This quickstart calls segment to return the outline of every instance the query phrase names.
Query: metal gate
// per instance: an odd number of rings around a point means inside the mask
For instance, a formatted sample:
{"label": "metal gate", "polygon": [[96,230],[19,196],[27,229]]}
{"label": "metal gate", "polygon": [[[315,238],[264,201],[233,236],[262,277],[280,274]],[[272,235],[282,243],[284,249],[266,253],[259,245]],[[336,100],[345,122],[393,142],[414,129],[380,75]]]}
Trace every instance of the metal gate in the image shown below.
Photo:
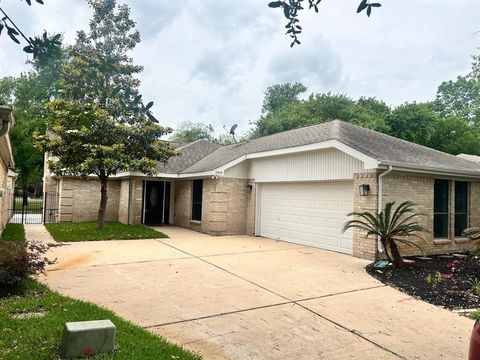
{"label": "metal gate", "polygon": [[13,193],[7,196],[11,197],[8,199],[10,206],[9,210],[10,218],[10,223],[29,224],[40,224],[58,222],[58,202],[59,198],[57,193],[45,193],[40,196],[31,196],[28,192],[17,194]]}

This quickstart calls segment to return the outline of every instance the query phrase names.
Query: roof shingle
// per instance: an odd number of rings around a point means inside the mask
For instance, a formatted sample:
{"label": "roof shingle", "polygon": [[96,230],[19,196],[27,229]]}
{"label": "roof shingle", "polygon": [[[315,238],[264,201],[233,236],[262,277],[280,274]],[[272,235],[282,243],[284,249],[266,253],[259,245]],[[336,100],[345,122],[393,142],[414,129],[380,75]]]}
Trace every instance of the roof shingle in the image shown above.
{"label": "roof shingle", "polygon": [[453,171],[467,174],[480,175],[480,164],[475,162],[452,155],[368,129],[338,120],[328,122],[287,131],[233,145],[219,146],[206,140],[197,146],[204,151],[200,152],[188,145],[182,149],[181,161],[178,157],[171,160],[179,165],[169,164],[168,169],[172,168],[184,174],[211,171],[220,167],[244,155],[305,145],[331,140],[336,140],[366,155],[385,163],[393,163],[408,166],[422,167],[444,171]]}
{"label": "roof shingle", "polygon": [[207,156],[221,146],[206,139],[201,139],[194,142],[178,147],[179,155],[171,158],[167,164],[159,164],[156,169],[161,173],[177,174],[181,173],[186,169]]}

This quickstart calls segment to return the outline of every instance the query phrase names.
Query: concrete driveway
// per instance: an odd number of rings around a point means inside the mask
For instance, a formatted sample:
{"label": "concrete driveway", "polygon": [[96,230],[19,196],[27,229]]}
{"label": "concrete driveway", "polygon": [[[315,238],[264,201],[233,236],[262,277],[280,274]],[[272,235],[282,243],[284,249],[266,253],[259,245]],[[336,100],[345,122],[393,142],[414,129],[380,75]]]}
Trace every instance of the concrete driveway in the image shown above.
{"label": "concrete driveway", "polygon": [[378,282],[362,270],[368,262],[348,256],[283,242],[245,236],[213,237],[174,227],[163,227],[159,229],[169,235],[170,239],[73,243],[54,250],[60,262],[50,268],[44,281],[52,288],[64,294],[106,306],[126,318],[185,347],[201,353],[208,359],[466,359],[469,337],[473,322],[450,312],[416,300]]}

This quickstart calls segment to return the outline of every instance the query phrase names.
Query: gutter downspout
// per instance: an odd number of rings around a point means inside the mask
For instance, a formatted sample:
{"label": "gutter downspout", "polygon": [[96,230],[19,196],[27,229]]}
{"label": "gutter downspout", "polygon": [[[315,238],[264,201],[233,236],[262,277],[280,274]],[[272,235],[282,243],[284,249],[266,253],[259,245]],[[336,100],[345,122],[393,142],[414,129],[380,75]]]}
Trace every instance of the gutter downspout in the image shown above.
{"label": "gutter downspout", "polygon": [[[382,208],[383,198],[383,177],[384,177],[393,171],[393,166],[389,165],[387,170],[382,173],[378,176],[378,187],[377,208],[377,212],[380,212]],[[378,237],[377,238],[377,246],[378,252],[382,253],[383,249]]]}

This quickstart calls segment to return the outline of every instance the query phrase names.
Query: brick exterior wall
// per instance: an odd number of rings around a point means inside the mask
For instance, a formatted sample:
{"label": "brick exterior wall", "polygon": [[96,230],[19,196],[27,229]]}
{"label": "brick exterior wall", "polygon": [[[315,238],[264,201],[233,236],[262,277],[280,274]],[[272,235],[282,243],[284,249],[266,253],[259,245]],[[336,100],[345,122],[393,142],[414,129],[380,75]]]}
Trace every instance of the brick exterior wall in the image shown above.
{"label": "brick exterior wall", "polygon": [[[376,170],[367,172],[354,174],[353,190],[354,198],[354,212],[360,212],[367,211],[374,212],[377,210],[378,188],[377,178],[378,174]],[[353,254],[354,256],[370,260],[375,259],[377,251],[376,238],[375,236],[366,237],[364,232],[358,229],[353,229]],[[363,184],[368,184],[370,187],[370,191],[368,196],[360,196],[359,186]]]}
{"label": "brick exterior wall", "polygon": [[252,233],[252,225],[254,229],[254,205],[255,193],[247,185],[251,184],[251,181],[244,179],[238,179],[226,178],[216,179],[206,178],[203,182],[202,205],[202,222],[197,222],[191,221],[192,203],[192,180],[186,180],[176,181],[175,188],[175,214],[174,221],[176,225],[213,235],[232,235]]}
{"label": "brick exterior wall", "polygon": [[137,225],[142,223],[143,189],[143,179],[139,177],[132,177],[131,195],[130,206],[130,224]]}
{"label": "brick exterior wall", "polygon": [[126,224],[137,225],[142,223],[143,190],[143,179],[139,177],[132,177],[130,178],[120,180],[119,204],[118,217],[118,221]]}
{"label": "brick exterior wall", "polygon": [[[72,222],[93,221],[97,220],[99,204],[100,204],[100,181],[95,179],[88,179],[84,180],[75,178],[69,178],[65,177],[60,179],[59,189],[60,187],[59,198],[60,196],[59,206],[59,222]],[[116,180],[109,180],[107,191],[108,198],[106,216],[106,221],[118,221],[119,215],[120,181]]]}
{"label": "brick exterior wall", "polygon": [[[192,229],[197,231],[201,231],[201,227],[200,224],[194,223],[191,222],[192,202],[192,180],[180,180],[175,182],[175,196],[174,221],[175,225],[183,227]],[[203,208],[202,211],[203,214]]]}
{"label": "brick exterior wall", "polygon": [[5,159],[4,154],[1,154],[0,159],[0,188],[4,190],[4,195],[0,199],[1,212],[0,225],[0,235],[3,230],[10,219],[11,215],[9,210],[12,204],[8,203],[12,198],[11,196],[7,196],[8,178],[7,173],[8,175],[8,167],[7,162]]}
{"label": "brick exterior wall", "polygon": [[130,194],[130,179],[121,179],[120,182],[119,204],[118,217],[118,221],[125,224],[129,224],[129,210],[130,200],[129,202]]}
{"label": "brick exterior wall", "polygon": [[252,190],[247,192],[247,198],[246,217],[247,215],[246,222],[246,234],[251,236],[255,236],[256,208],[256,185],[254,180],[248,180],[248,185],[252,186]]}
{"label": "brick exterior wall", "polygon": [[469,223],[469,227],[480,227],[480,181],[470,182],[470,194]]}
{"label": "brick exterior wall", "polygon": [[[402,173],[394,171],[383,178],[383,190],[382,207],[388,202],[394,201],[398,204],[404,201],[410,200],[417,204],[417,211],[427,215],[418,218],[421,224],[432,232],[420,234],[424,240],[413,237],[409,239],[416,242],[423,247],[426,254],[433,254],[457,252],[471,249],[473,244],[465,239],[454,237],[454,183],[455,179],[451,179],[450,202],[450,229],[449,238],[440,240],[433,238],[433,219],[434,185],[435,177],[411,173]],[[355,174],[354,185],[354,191],[355,211],[375,211],[377,207],[378,195],[377,172],[367,172]],[[353,239],[354,255],[360,257],[372,260],[376,258],[376,239],[373,237],[366,239],[363,231],[355,230]],[[470,185],[470,226],[480,226],[480,182],[474,180]],[[402,245],[400,249],[402,255],[417,255],[422,254],[418,249]],[[358,187],[364,183],[369,183],[371,190],[369,196],[363,197],[359,195]]]}

